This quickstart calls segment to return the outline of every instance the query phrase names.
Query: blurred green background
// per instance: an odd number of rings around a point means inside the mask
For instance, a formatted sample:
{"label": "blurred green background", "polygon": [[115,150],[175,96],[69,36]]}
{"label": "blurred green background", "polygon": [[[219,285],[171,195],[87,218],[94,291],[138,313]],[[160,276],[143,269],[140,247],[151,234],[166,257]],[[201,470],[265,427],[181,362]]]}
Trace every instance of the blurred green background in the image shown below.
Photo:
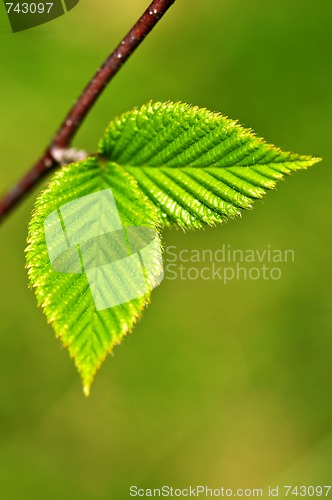
{"label": "blurred green background", "polygon": [[[223,244],[242,249],[295,249],[295,263],[284,265],[281,281],[233,281],[226,285],[219,281],[166,281],[153,293],[152,302],[132,335],[128,336],[99,371],[89,400],[83,397],[80,381],[66,351],[60,347],[27,285],[24,257],[27,222],[40,187],[1,225],[0,266],[1,278],[0,325],[0,497],[9,500],[55,499],[100,500],[129,498],[129,486],[156,487],[167,484],[179,487],[198,484],[239,488],[289,484],[332,484],[332,425],[331,204],[332,30],[332,3],[327,0],[252,0],[206,0],[179,0],[107,89],[77,136],[74,144],[92,151],[111,117],[149,100],[181,100],[225,113],[286,150],[322,156],[325,160],[308,171],[295,174],[238,221],[201,232],[164,231],[164,243],[181,249],[220,248]],[[0,7],[0,91],[0,190],[8,188],[39,155],[70,105],[92,73],[148,4],[144,0],[82,1],[73,11],[47,25],[12,35],[2,3]]]}

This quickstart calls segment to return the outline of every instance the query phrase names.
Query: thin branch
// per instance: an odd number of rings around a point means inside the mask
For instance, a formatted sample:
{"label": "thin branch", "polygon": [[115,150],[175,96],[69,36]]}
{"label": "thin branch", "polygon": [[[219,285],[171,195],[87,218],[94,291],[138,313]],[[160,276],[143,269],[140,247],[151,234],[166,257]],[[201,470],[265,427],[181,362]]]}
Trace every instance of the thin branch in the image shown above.
{"label": "thin branch", "polygon": [[90,81],[72,108],[69,112],[49,145],[41,157],[35,164],[13,188],[4,195],[0,202],[0,223],[4,219],[7,214],[14,208],[49,171],[60,165],[54,152],[68,148],[87,115],[107,85],[134,51],[141,43],[175,1],[176,0],[154,0],[142,15],[137,22],[100,68]]}

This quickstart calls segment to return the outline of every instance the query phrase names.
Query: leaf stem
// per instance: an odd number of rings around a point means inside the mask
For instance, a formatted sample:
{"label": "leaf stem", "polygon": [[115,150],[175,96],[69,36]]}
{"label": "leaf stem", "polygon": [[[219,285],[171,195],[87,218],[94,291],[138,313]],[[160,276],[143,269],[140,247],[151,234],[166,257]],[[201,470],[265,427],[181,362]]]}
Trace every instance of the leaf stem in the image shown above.
{"label": "leaf stem", "polygon": [[154,0],[132,28],[106,60],[89,82],[63,121],[51,142],[41,157],[13,188],[6,193],[0,201],[0,223],[5,217],[32,189],[47,173],[59,165],[52,151],[68,148],[87,115],[107,85],[131,55],[176,0]]}

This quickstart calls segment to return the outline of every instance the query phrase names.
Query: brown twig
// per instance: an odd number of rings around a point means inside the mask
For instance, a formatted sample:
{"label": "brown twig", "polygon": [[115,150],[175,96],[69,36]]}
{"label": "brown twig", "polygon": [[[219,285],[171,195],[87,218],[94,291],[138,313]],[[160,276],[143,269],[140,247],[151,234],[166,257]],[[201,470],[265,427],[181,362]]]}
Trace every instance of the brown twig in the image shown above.
{"label": "brown twig", "polygon": [[141,43],[170,7],[176,0],[154,0],[133,27],[107,59],[90,81],[72,108],[67,115],[51,142],[41,157],[35,164],[13,188],[6,193],[0,201],[0,222],[49,171],[60,165],[52,151],[62,149],[66,149],[70,145],[72,140],[89,112],[107,85],[134,51]]}

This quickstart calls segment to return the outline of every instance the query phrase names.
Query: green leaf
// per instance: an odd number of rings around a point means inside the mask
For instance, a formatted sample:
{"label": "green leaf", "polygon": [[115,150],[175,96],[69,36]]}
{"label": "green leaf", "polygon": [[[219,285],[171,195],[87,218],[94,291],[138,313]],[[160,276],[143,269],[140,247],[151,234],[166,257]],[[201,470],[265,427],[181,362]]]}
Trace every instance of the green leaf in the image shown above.
{"label": "green leaf", "polygon": [[[53,326],[56,333],[75,361],[76,366],[82,378],[85,395],[89,394],[90,386],[97,370],[107,354],[120,342],[125,334],[130,331],[140,315],[144,307],[149,301],[150,293],[136,299],[111,308],[97,311],[85,273],[76,274],[72,273],[66,274],[57,272],[51,264],[46,243],[44,225],[47,216],[59,207],[92,193],[111,187],[123,227],[138,226],[156,227],[156,214],[153,207],[138,189],[135,180],[119,166],[111,163],[105,163],[95,158],[90,158],[85,161],[67,166],[56,173],[48,187],[37,200],[34,212],[29,227],[27,254],[27,264],[30,283],[35,287],[38,304],[42,306],[48,320]],[[106,214],[98,214],[98,205],[91,207],[99,218]]]}
{"label": "green leaf", "polygon": [[[38,198],[29,228],[27,259],[30,283],[35,289],[38,301],[62,342],[68,349],[82,378],[85,393],[88,394],[95,374],[104,358],[132,327],[149,300],[150,292],[116,306],[100,310],[96,306],[79,244],[80,261],[75,253],[73,258],[51,261],[45,231],[54,212],[57,221],[59,234],[67,231],[62,219],[60,226],[59,207],[105,189],[111,189],[123,228],[144,226],[157,231],[163,225],[177,225],[183,228],[198,228],[205,224],[212,225],[239,215],[242,209],[249,209],[255,199],[262,198],[266,191],[274,188],[277,182],[293,171],[308,168],[320,159],[284,152],[266,143],[233,121],[219,114],[180,103],[151,103],[124,114],[111,122],[99,146],[99,154],[82,162],[65,167],[56,173],[46,190]],[[91,222],[88,213],[93,212],[96,220],[108,220],[111,213],[92,201],[85,213],[75,216],[78,239],[89,233]],[[108,239],[100,246],[87,239],[90,255],[97,253],[99,263],[107,261]],[[155,272],[160,272],[161,265],[153,249]],[[82,266],[82,272],[77,271],[76,265]]]}
{"label": "green leaf", "polygon": [[138,109],[125,113],[110,124],[99,146],[99,154],[123,166],[136,180],[140,188],[158,209],[160,221],[167,225],[175,224],[185,228],[200,227],[204,224],[212,225],[240,215],[241,209],[250,209],[254,200],[263,197],[267,189],[273,189],[278,181],[283,179],[284,175],[300,169],[304,169],[316,163],[320,159],[285,152],[265,142],[223,115],[181,103],[149,103]]}

